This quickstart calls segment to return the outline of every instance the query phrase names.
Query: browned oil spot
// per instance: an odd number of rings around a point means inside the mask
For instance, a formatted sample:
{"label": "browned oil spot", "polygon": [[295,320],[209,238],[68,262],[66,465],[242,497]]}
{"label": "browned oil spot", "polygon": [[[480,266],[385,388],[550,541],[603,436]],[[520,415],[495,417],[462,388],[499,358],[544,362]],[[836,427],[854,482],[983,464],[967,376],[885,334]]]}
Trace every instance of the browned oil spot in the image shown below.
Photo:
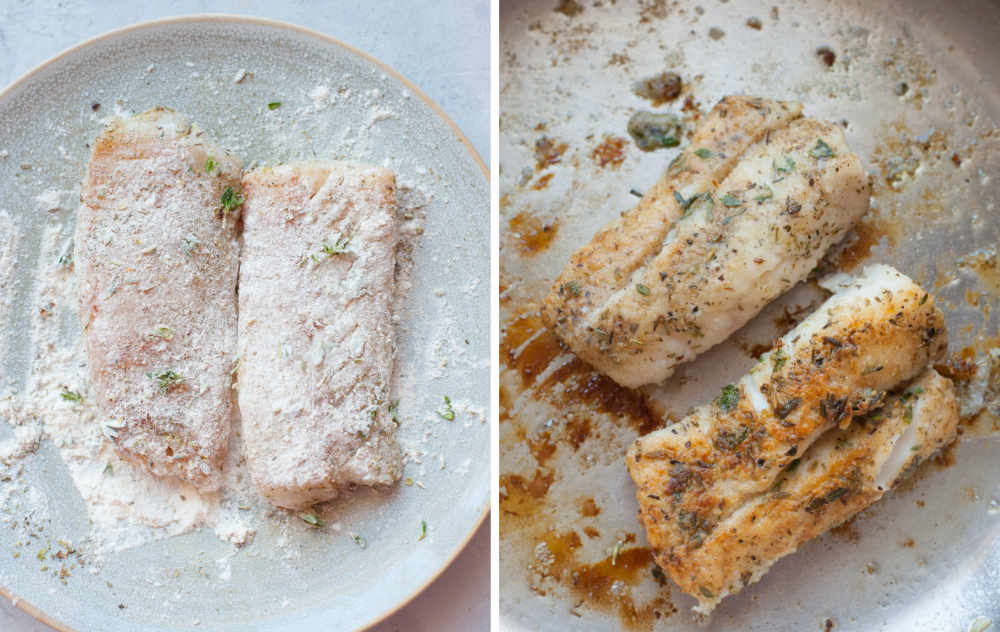
{"label": "browned oil spot", "polygon": [[672,72],[663,72],[636,82],[632,88],[633,93],[642,98],[649,100],[654,107],[677,99],[683,91],[683,80],[679,74]]}
{"label": "browned oil spot", "polygon": [[977,307],[979,306],[980,294],[968,288],[965,292],[965,297],[966,301],[970,306]]}
{"label": "browned oil spot", "polygon": [[637,607],[630,591],[618,589],[612,592],[612,586],[618,582],[627,587],[636,586],[654,564],[651,551],[645,547],[627,549],[594,564],[582,564],[574,568],[573,592],[590,607],[606,611],[616,612],[620,622],[626,629],[652,629],[655,621],[676,611],[673,605],[660,597],[644,607]]}
{"label": "browned oil spot", "polygon": [[935,370],[944,376],[957,382],[968,382],[974,378],[977,370],[975,362],[976,353],[974,348],[970,346],[964,348],[960,351],[951,355],[943,362],[934,365]]}
{"label": "browned oil spot", "polygon": [[904,548],[912,548],[915,546],[915,542],[912,537],[908,537],[901,542],[900,546]]}
{"label": "browned oil spot", "polygon": [[546,188],[554,176],[554,173],[547,173],[540,177],[536,182],[532,184],[531,188],[535,190],[542,190]]}
{"label": "browned oil spot", "polygon": [[563,347],[557,337],[545,328],[538,311],[529,311],[514,317],[506,323],[501,332],[500,347],[500,354],[507,368],[517,370],[521,375],[523,384],[529,384],[545,369],[556,356],[563,352]]}
{"label": "browned oil spot", "polygon": [[599,507],[596,504],[593,498],[584,498],[580,504],[580,514],[585,517],[593,517],[598,515],[601,511]]}
{"label": "browned oil spot", "polygon": [[890,249],[895,247],[898,237],[898,226],[892,223],[869,216],[865,216],[854,227],[855,238],[836,258],[836,267],[845,271],[853,270],[870,256],[874,247],[878,245],[884,236]]}
{"label": "browned oil spot", "polygon": [[640,23],[648,23],[654,19],[664,19],[668,14],[666,0],[643,0],[640,4]]}
{"label": "browned oil spot", "polygon": [[955,167],[960,167],[962,163],[962,161],[960,157],[957,153],[953,153],[951,157],[951,160]]}
{"label": "browned oil spot", "polygon": [[596,410],[625,419],[641,434],[645,434],[660,427],[663,421],[654,417],[641,393],[622,387],[606,376],[594,370],[577,357],[553,372],[542,385],[542,389],[551,392],[556,385],[562,385],[561,396],[564,400],[588,405],[591,410]]}
{"label": "browned oil spot", "polygon": [[561,13],[569,17],[574,17],[582,13],[584,7],[574,0],[560,0],[554,11]]}
{"label": "browned oil spot", "polygon": [[591,152],[591,157],[595,163],[602,168],[609,165],[614,168],[618,168],[624,160],[624,147],[626,142],[624,138],[609,135],[605,135],[603,141]]}
{"label": "browned oil spot", "polygon": [[544,466],[551,457],[556,451],[556,447],[555,443],[551,441],[551,437],[549,431],[538,431],[528,442],[529,450],[539,466]]}
{"label": "browned oil spot", "polygon": [[590,526],[586,526],[583,530],[585,534],[588,537],[592,539],[596,539],[600,537],[600,532],[596,529]]}
{"label": "browned oil spot", "polygon": [[520,253],[525,256],[534,256],[549,246],[557,231],[557,223],[544,224],[540,219],[528,213],[521,211],[510,220],[509,229],[512,238]]}
{"label": "browned oil spot", "polygon": [[979,502],[980,498],[978,492],[975,487],[967,487],[963,489],[963,491],[966,498],[969,502]]}
{"label": "browned oil spot", "polygon": [[501,492],[499,496],[501,512],[514,516],[525,517],[534,514],[542,505],[541,500],[546,496],[555,476],[550,472],[544,472],[537,470],[530,480],[518,474],[501,474],[500,481]]}
{"label": "browned oil spot", "polygon": [[943,449],[934,457],[933,462],[936,465],[941,468],[947,468],[955,465],[956,461],[955,452],[959,441],[954,441]]}
{"label": "browned oil spot", "polygon": [[921,508],[925,507],[925,502],[921,500],[916,500],[916,505]]}
{"label": "browned oil spot", "polygon": [[681,108],[681,110],[686,116],[686,120],[693,125],[695,123],[699,120],[702,114],[700,107],[700,103],[696,101],[692,95],[688,95],[685,99]]}
{"label": "browned oil spot", "polygon": [[501,385],[498,392],[499,398],[499,421],[502,423],[510,419],[510,412],[513,402],[512,398],[509,392],[505,387]]}
{"label": "browned oil spot", "polygon": [[631,62],[630,58],[627,54],[623,53],[613,53],[610,58],[607,65],[610,66],[624,66]]}
{"label": "browned oil spot", "polygon": [[559,163],[568,147],[566,143],[555,140],[546,136],[543,136],[536,140],[535,147],[536,170],[541,170],[555,164]]}
{"label": "browned oil spot", "polygon": [[833,619],[827,618],[824,623],[824,632],[828,632],[832,631],[835,627],[835,623]]}
{"label": "browned oil spot", "polygon": [[758,31],[762,29],[762,22],[759,18],[755,17],[749,17],[746,22],[746,26],[750,28]]}
{"label": "browned oil spot", "polygon": [[708,32],[708,35],[710,39],[717,41],[721,39],[725,36],[725,32],[721,29],[717,27],[711,27]]}
{"label": "browned oil spot", "polygon": [[821,46],[816,49],[815,53],[822,63],[828,68],[832,67],[836,59],[836,54],[829,46]]}
{"label": "browned oil spot", "polygon": [[856,515],[847,521],[832,529],[830,532],[851,542],[859,542],[860,535],[855,525]]}
{"label": "browned oil spot", "polygon": [[768,344],[752,344],[740,338],[733,338],[738,347],[749,357],[759,360],[762,355],[771,349],[772,345]]}
{"label": "browned oil spot", "polygon": [[776,329],[777,336],[780,337],[792,330],[796,326],[810,313],[814,310],[814,305],[810,304],[805,306],[796,305],[792,310],[785,306],[782,314],[774,319],[773,323]]}
{"label": "browned oil spot", "polygon": [[508,207],[510,203],[509,193],[505,193],[507,194],[502,195],[499,200],[499,204],[501,209]]}
{"label": "browned oil spot", "polygon": [[982,251],[963,257],[959,262],[959,266],[973,270],[976,273],[980,283],[985,287],[989,289],[992,294],[1000,296],[1000,266],[996,252],[990,251]]}

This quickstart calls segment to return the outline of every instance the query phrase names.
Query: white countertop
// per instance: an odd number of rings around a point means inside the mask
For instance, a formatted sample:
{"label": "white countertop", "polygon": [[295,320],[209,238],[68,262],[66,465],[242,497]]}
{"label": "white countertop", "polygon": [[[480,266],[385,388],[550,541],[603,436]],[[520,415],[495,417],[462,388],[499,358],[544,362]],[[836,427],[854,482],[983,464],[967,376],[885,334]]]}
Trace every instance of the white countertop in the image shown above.
{"label": "white countertop", "polygon": [[[147,20],[195,13],[229,13],[276,19],[315,29],[364,50],[407,77],[430,97],[462,129],[485,162],[489,162],[490,1],[486,0],[382,0],[371,2],[287,0],[280,2],[218,0],[173,0],[151,3],[117,0],[41,0],[34,2],[0,0],[0,86],[5,86],[45,60],[82,41],[112,29]],[[456,630],[485,630],[489,628],[489,602],[490,528],[487,520],[452,566],[434,584],[403,609],[374,629],[378,632],[422,632]],[[53,632],[49,628],[0,598],[0,630],[7,632]]]}

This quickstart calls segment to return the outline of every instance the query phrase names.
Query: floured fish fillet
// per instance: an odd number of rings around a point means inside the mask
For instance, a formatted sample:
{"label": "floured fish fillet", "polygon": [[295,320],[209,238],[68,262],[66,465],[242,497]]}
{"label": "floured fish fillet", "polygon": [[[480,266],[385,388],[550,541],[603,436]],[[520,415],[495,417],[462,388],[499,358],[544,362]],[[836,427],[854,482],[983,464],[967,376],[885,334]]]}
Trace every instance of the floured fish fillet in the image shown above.
{"label": "floured fish fillet", "polygon": [[707,535],[702,544],[678,559],[670,568],[671,576],[683,590],[700,600],[695,610],[707,615],[721,599],[758,580],[778,559],[795,551],[803,543],[846,521],[879,499],[913,471],[916,467],[955,439],[960,415],[953,383],[929,368],[904,392],[889,399],[882,408],[855,421],[848,429],[831,431],[819,439],[800,460],[794,462],[769,490],[749,500]]}
{"label": "floured fish fillet", "polygon": [[727,386],[713,403],[699,407],[678,423],[639,438],[630,449],[625,460],[637,488],[641,519],[658,562],[671,573],[746,502],[769,489],[786,467],[825,432],[835,426],[846,427],[853,418],[862,416],[883,405],[887,392],[912,379],[944,352],[947,342],[943,316],[930,297],[910,279],[886,265],[869,266],[856,278],[842,276],[832,281],[837,292],[815,312],[782,338],[739,383]]}
{"label": "floured fish fillet", "polygon": [[334,498],[340,487],[350,484],[388,484],[399,480],[402,468],[389,394],[395,347],[392,313],[397,223],[394,173],[381,167],[335,162],[313,162],[253,170],[245,176],[244,248],[240,273],[239,336],[241,356],[238,383],[247,459],[253,479],[263,495],[280,507],[302,507]]}
{"label": "floured fish fillet", "polygon": [[239,262],[239,245],[235,229],[240,211],[240,161],[209,140],[181,114],[160,107],[130,118],[116,118],[96,140],[82,188],[82,203],[78,211],[74,258],[79,289],[79,312],[97,404],[104,416],[105,432],[122,456],[161,476],[176,476],[206,490],[217,488],[230,431],[232,368],[236,351],[236,286]]}
{"label": "floured fish fillet", "polygon": [[758,313],[769,302],[806,277],[829,247],[840,240],[867,210],[870,187],[860,160],[848,150],[841,128],[825,122],[800,118],[801,105],[747,97],[727,97],[714,107],[697,128],[689,146],[636,208],[597,233],[593,241],[575,253],[545,300],[544,312],[547,322],[577,355],[622,385],[633,388],[668,378],[679,363],[688,361],[722,341]]}

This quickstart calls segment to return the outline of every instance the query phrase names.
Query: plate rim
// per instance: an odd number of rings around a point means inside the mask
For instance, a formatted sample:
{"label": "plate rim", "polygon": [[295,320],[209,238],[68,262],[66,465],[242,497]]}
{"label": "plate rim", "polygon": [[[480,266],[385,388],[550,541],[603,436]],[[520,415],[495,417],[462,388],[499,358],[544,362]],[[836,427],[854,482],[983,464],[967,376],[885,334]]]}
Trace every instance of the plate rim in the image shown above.
{"label": "plate rim", "polygon": [[[338,47],[374,65],[401,83],[431,108],[433,112],[445,122],[453,134],[475,161],[492,190],[490,173],[480,155],[462,131],[437,103],[406,77],[384,62],[364,51],[335,37],[310,28],[280,20],[253,16],[222,13],[198,13],[146,20],[110,30],[84,40],[60,52],[29,69],[0,90],[0,101],[51,66],[91,46],[126,34],[151,28],[189,24],[223,23],[242,24],[279,29],[314,38]],[[370,630],[401,610],[435,582],[452,565],[486,521],[492,506],[492,480],[485,507],[470,530],[439,567],[418,587],[359,629]],[[32,603],[22,598],[4,585],[0,583],[0,594],[23,612],[60,632],[79,632],[72,627],[53,618]]]}

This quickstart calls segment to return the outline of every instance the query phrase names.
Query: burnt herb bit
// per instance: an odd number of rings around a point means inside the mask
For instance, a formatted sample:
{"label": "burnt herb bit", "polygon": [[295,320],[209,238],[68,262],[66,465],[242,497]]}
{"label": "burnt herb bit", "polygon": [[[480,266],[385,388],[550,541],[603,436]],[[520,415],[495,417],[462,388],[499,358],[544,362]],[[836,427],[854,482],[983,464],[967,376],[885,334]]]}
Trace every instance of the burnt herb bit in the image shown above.
{"label": "burnt herb bit", "polygon": [[267,104],[268,109],[270,110],[274,110],[280,107],[281,107],[282,103],[278,101],[272,101]]}
{"label": "burnt herb bit", "polygon": [[630,194],[639,198],[643,198],[643,193],[632,187],[629,191]]}
{"label": "burnt herb bit", "polygon": [[664,72],[632,84],[632,92],[640,97],[650,100],[655,105],[659,105],[665,102],[674,100],[682,93],[683,80],[677,73],[669,72]]}
{"label": "burnt herb bit", "polygon": [[749,427],[742,425],[739,429],[731,431],[721,431],[713,442],[716,447],[721,450],[731,450],[735,448],[745,441],[749,435],[750,431]]}
{"label": "burnt herb bit", "polygon": [[645,111],[635,113],[628,121],[627,130],[642,151],[651,151],[665,147],[674,147],[680,144],[680,139],[682,132],[682,125],[680,119],[675,115],[668,113],[659,114]]}
{"label": "burnt herb bit", "polygon": [[569,296],[577,296],[581,294],[582,289],[579,283],[575,281],[568,281],[570,282],[563,283],[560,287],[560,293],[566,294]]}
{"label": "burnt herb bit", "polygon": [[705,586],[701,585],[697,588],[702,596],[708,599],[714,599],[714,593]]}
{"label": "burnt herb bit", "polygon": [[220,198],[221,206],[220,211],[221,209],[223,216],[227,215],[230,212],[239,207],[245,202],[245,198],[238,192],[234,191],[231,186],[227,186]]}
{"label": "burnt herb bit", "polygon": [[299,518],[311,526],[316,527],[322,527],[326,525],[325,521],[312,512],[304,512],[299,514]]}
{"label": "burnt herb bit", "polygon": [[641,284],[636,284],[636,291],[641,295],[645,296],[649,296],[651,292],[649,288],[645,285]]}
{"label": "burnt herb bit", "polygon": [[921,306],[925,304],[929,296],[929,294],[925,293],[921,299],[919,303]]}
{"label": "burnt herb bit", "polygon": [[827,394],[820,402],[820,410],[823,417],[828,423],[839,423],[846,415],[848,411],[847,402],[848,401],[846,397],[839,398],[832,394]]}
{"label": "burnt herb bit", "polygon": [[78,402],[82,402],[83,398],[81,394],[76,391],[72,391],[64,387],[60,394],[62,399],[67,401]]}
{"label": "burnt herb bit", "polygon": [[742,200],[731,192],[727,192],[720,200],[723,205],[727,207],[737,207],[743,204]]}
{"label": "burnt herb bit", "polygon": [[796,397],[787,401],[777,409],[776,413],[779,419],[784,419],[801,404],[801,398]]}
{"label": "burnt herb bit", "polygon": [[740,392],[737,386],[733,384],[728,384],[722,388],[721,393],[716,399],[715,403],[722,411],[727,413],[733,410],[738,404],[740,397]]}
{"label": "burnt herb bit", "polygon": [[714,157],[715,155],[713,152],[705,148],[699,148],[694,151],[694,154],[701,158],[706,160]]}
{"label": "burnt herb bit", "polygon": [[211,173],[216,167],[216,163],[212,157],[207,157],[205,164],[205,169],[206,173]]}
{"label": "burnt herb bit", "polygon": [[835,155],[831,147],[825,143],[822,139],[818,139],[816,145],[810,150],[809,155],[816,159],[821,159],[833,157]]}
{"label": "burnt herb bit", "polygon": [[145,374],[156,382],[162,393],[166,393],[183,382],[184,378],[180,375],[172,370],[168,370],[160,372],[148,372]]}
{"label": "burnt herb bit", "polygon": [[794,458],[788,465],[785,470],[785,474],[789,474],[795,471],[801,462],[801,458]]}
{"label": "burnt herb bit", "polygon": [[454,421],[455,417],[455,413],[450,399],[446,394],[443,398],[444,402],[443,406],[436,412],[438,416],[448,421]]}

